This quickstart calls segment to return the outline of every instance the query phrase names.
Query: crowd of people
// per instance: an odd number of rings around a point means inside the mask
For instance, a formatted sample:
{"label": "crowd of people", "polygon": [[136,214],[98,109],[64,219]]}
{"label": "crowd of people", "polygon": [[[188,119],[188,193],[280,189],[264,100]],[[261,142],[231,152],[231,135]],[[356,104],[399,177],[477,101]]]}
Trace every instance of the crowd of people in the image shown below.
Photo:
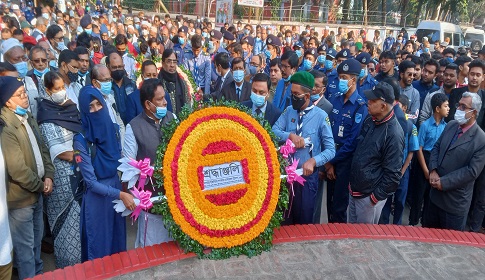
{"label": "crowd of people", "polygon": [[[192,74],[196,85],[195,94],[206,100],[226,100],[242,103],[253,115],[266,119],[281,144],[291,140],[296,149],[292,161],[297,161],[306,183],[296,183],[284,224],[320,223],[322,219],[334,223],[389,223],[481,232],[485,213],[485,122],[484,118],[485,48],[474,57],[465,47],[456,50],[444,42],[434,42],[433,50],[426,37],[420,43],[403,29],[382,39],[376,29],[373,38],[366,38],[366,30],[346,32],[341,26],[335,30],[325,27],[320,36],[314,27],[280,26],[277,31],[268,26],[239,23],[217,27],[208,19],[190,20],[181,16],[148,16],[143,12],[123,11],[121,7],[105,6],[99,0],[96,7],[67,2],[65,12],[50,6],[33,7],[31,2],[17,4],[1,3],[0,128],[0,279],[10,279],[14,265],[21,280],[42,273],[41,244],[46,233],[52,235],[56,268],[61,268],[126,250],[126,220],[113,210],[113,200],[120,199],[128,209],[135,210],[134,196],[121,184],[117,169],[121,157],[155,160],[162,133],[161,128],[171,122],[194,97],[188,91],[187,80],[177,73],[182,66]],[[138,221],[136,248],[172,240],[160,215],[142,212]],[[409,221],[402,221],[406,203],[410,208]],[[326,207],[329,217],[321,217],[322,207]],[[162,186],[156,193],[164,193]]]}

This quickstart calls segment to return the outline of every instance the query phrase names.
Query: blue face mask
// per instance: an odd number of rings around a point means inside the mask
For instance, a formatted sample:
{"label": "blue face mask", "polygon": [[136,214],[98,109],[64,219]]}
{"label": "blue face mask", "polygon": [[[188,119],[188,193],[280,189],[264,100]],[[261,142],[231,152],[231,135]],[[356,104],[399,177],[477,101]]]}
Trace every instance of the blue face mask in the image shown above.
{"label": "blue face mask", "polygon": [[245,35],[249,35],[250,34],[250,30],[246,29],[243,30],[245,31],[243,31]]}
{"label": "blue face mask", "polygon": [[256,107],[259,108],[265,105],[265,101],[266,103],[265,96],[259,95],[253,92],[251,92],[251,97],[250,95],[251,100]]}
{"label": "blue face mask", "polygon": [[209,41],[208,43],[208,47],[209,49],[213,49],[214,47],[214,42],[213,41]]}
{"label": "blue face mask", "polygon": [[202,32],[202,36],[206,38],[208,37],[208,33],[206,32]]}
{"label": "blue face mask", "polygon": [[265,51],[264,49],[264,53],[266,57],[267,58],[271,59],[271,52],[270,51],[266,49]]}
{"label": "blue face mask", "polygon": [[27,62],[23,61],[20,62],[12,65],[16,68],[16,69],[19,74],[20,79],[21,78],[24,78],[26,76],[28,69],[28,67]]}
{"label": "blue face mask", "polygon": [[17,115],[21,115],[22,116],[27,114],[27,109],[23,108],[18,105],[17,104],[15,111],[14,111]]}
{"label": "blue face mask", "polygon": [[299,59],[302,55],[302,51],[300,50],[296,50],[295,52],[297,55]]}
{"label": "blue face mask", "polygon": [[340,93],[345,94],[346,94],[349,89],[348,84],[348,80],[340,79],[339,82],[338,88]]}
{"label": "blue face mask", "polygon": [[151,101],[150,103],[156,107],[156,112],[154,114],[156,118],[160,120],[164,118],[167,112],[167,107],[160,107],[154,105]]}
{"label": "blue face mask", "polygon": [[223,46],[221,47],[225,49],[227,47],[227,43],[226,42],[222,42],[221,46]]}
{"label": "blue face mask", "polygon": [[84,73],[83,73],[79,71],[78,70],[78,75],[82,77],[85,77],[88,73],[89,75],[89,71],[87,71]]}
{"label": "blue face mask", "polygon": [[304,59],[303,62],[303,66],[302,64],[303,68],[301,68],[305,71],[308,71],[312,69],[313,67],[313,65],[311,61],[307,59]]}
{"label": "blue face mask", "polygon": [[453,58],[447,57],[447,59],[450,63],[454,63],[454,62]]}
{"label": "blue face mask", "polygon": [[89,35],[93,34],[92,33],[92,29],[85,29],[84,31]]}
{"label": "blue face mask", "polygon": [[315,95],[311,95],[310,98],[311,102],[313,102],[317,101],[320,97],[320,95],[318,94],[313,94]]}
{"label": "blue face mask", "polygon": [[364,77],[365,75],[365,69],[361,69],[360,73],[359,74],[358,79],[360,79]]}
{"label": "blue face mask", "polygon": [[183,45],[185,43],[185,39],[180,37],[178,39],[180,45]]}
{"label": "blue face mask", "polygon": [[238,82],[238,83],[243,81],[244,77],[244,70],[235,70],[237,71],[233,71],[233,77],[236,82]]}
{"label": "blue face mask", "polygon": [[42,77],[45,73],[49,72],[50,69],[47,66],[43,71],[39,71],[39,70],[34,68],[33,70],[35,75],[38,77]]}
{"label": "blue face mask", "polygon": [[257,71],[257,67],[252,65],[249,65],[249,71],[250,75],[254,76],[255,75]]}
{"label": "blue face mask", "polygon": [[49,66],[52,67],[53,67],[57,68],[57,64],[56,60],[53,60],[49,61]]}
{"label": "blue face mask", "polygon": [[135,27],[136,29],[140,29],[140,25],[139,24],[135,24]]}
{"label": "blue face mask", "polygon": [[101,90],[102,94],[107,95],[111,94],[112,87],[112,83],[111,81],[103,82],[98,81],[100,85],[100,92]]}
{"label": "blue face mask", "polygon": [[320,64],[324,64],[326,60],[325,57],[325,55],[319,55],[317,59],[318,63]]}
{"label": "blue face mask", "polygon": [[326,60],[325,62],[325,66],[326,70],[329,70],[333,68],[333,61],[329,60]]}
{"label": "blue face mask", "polygon": [[429,48],[425,48],[424,52],[425,50],[425,52],[429,52]]}
{"label": "blue face mask", "polygon": [[283,78],[284,82],[286,82],[290,81],[292,75],[290,75],[286,78]]}

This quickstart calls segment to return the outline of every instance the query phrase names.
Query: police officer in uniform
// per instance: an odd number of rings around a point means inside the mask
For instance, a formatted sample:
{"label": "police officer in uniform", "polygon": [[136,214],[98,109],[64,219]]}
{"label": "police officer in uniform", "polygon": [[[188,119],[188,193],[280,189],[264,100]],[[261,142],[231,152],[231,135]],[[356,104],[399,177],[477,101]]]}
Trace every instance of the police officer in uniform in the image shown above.
{"label": "police officer in uniform", "polygon": [[219,77],[216,72],[216,68],[214,64],[214,57],[219,53],[228,53],[226,49],[222,47],[221,46],[221,40],[223,36],[221,32],[216,30],[211,30],[210,35],[210,40],[208,43],[208,50],[209,54],[211,54],[212,67],[211,76],[211,82],[214,84],[218,78]]}
{"label": "police officer in uniform", "polygon": [[202,50],[202,36],[195,34],[191,39],[191,43],[192,49],[186,52],[184,58],[184,62],[183,64],[186,69],[190,70],[193,75],[195,83],[199,89],[198,90],[200,94],[210,94],[211,74],[211,60],[208,54]]}
{"label": "police officer in uniform", "polygon": [[298,168],[303,169],[303,176],[306,180],[303,186],[294,181],[292,202],[288,219],[284,222],[287,224],[309,224],[313,223],[313,215],[315,206],[318,187],[318,175],[319,167],[323,165],[333,158],[335,154],[335,148],[328,115],[321,109],[313,105],[310,98],[314,84],[314,78],[309,72],[298,72],[291,76],[291,106],[288,106],[275,123],[272,128],[279,141],[283,142],[289,139],[293,142],[297,150],[292,160],[298,160]]}
{"label": "police officer in uniform", "polygon": [[[331,97],[339,92],[338,83],[339,85],[339,80],[337,70],[338,66],[344,61],[350,58],[351,54],[349,49],[342,49],[341,51],[336,54],[336,60],[334,64],[336,63],[335,68],[329,75],[328,73],[328,84],[326,94],[326,98],[330,100]],[[360,73],[360,68],[359,71]]]}
{"label": "police officer in uniform", "polygon": [[270,68],[271,60],[275,58],[280,58],[281,52],[281,48],[282,44],[280,39],[276,36],[272,34],[269,34],[266,40],[266,48],[264,51],[264,53],[266,57],[266,66],[264,72],[268,75],[270,75]]}
{"label": "police officer in uniform", "polygon": [[356,59],[348,59],[341,63],[337,69],[339,81],[339,94],[332,97],[329,101],[333,104],[333,108],[330,118],[333,136],[335,141],[336,153],[334,158],[324,165],[327,178],[328,193],[327,196],[327,207],[329,215],[329,222],[336,222],[345,223],[347,218],[347,209],[349,201],[349,192],[348,188],[349,182],[350,170],[353,154],[357,144],[356,138],[358,137],[362,124],[368,113],[366,104],[363,98],[357,93],[358,76],[361,70],[361,65]]}
{"label": "police officer in uniform", "polygon": [[174,44],[173,49],[176,54],[178,62],[178,65],[182,65],[184,61],[185,55],[185,53],[190,51],[190,48],[188,42],[187,36],[188,28],[184,26],[178,29],[178,39]]}
{"label": "police officer in uniform", "polygon": [[365,99],[364,91],[367,90],[372,89],[376,84],[377,86],[378,81],[373,78],[373,76],[368,74],[367,67],[368,64],[371,60],[371,56],[368,52],[363,52],[356,56],[356,60],[360,62],[361,66],[360,75],[359,73],[358,80],[358,85],[357,89],[360,96]]}

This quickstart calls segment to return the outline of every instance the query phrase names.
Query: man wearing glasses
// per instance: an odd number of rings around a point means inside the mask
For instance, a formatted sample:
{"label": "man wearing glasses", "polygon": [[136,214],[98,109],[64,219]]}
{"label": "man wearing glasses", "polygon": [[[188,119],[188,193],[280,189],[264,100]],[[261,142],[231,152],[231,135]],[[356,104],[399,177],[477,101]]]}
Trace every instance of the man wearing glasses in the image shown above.
{"label": "man wearing glasses", "polygon": [[51,51],[54,55],[56,59],[52,61],[54,62],[52,66],[57,67],[59,67],[57,63],[59,56],[60,52],[66,49],[66,47],[64,41],[64,33],[61,28],[57,25],[51,25],[47,30],[46,34],[49,45]]}
{"label": "man wearing glasses", "polygon": [[46,50],[39,46],[34,46],[29,53],[29,58],[32,69],[28,71],[25,80],[25,88],[29,98],[29,107],[30,111],[35,118],[37,118],[37,105],[39,96],[45,96],[45,89],[43,83],[43,75],[51,70],[48,64],[47,54]]}

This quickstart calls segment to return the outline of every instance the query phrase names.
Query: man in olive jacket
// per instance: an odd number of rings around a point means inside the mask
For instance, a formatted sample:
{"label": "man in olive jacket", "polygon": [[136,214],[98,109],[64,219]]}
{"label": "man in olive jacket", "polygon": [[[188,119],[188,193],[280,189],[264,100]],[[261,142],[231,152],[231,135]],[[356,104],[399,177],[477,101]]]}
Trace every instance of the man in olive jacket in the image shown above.
{"label": "man in olive jacket", "polygon": [[43,200],[43,194],[47,195],[51,193],[53,189],[54,168],[47,149],[40,136],[40,131],[35,120],[27,109],[29,105],[27,95],[23,83],[18,78],[3,76],[0,80],[0,92],[1,118],[5,125],[1,134],[2,147],[8,175],[7,190],[7,202],[9,210],[9,220],[14,250],[14,263],[18,270],[20,279],[30,278],[43,272],[43,263],[40,257],[42,236],[44,227],[42,214]]}

